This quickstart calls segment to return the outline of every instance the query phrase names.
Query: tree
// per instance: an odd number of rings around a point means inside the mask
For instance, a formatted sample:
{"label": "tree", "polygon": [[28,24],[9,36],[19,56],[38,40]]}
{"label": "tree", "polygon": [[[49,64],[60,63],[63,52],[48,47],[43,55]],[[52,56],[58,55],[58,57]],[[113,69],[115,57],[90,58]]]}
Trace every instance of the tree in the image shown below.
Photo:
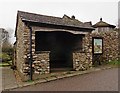
{"label": "tree", "polygon": [[9,60],[7,59],[12,60],[13,52],[13,47],[11,43],[9,41],[9,37],[10,39],[11,32],[10,31],[12,30],[9,30],[9,32],[2,28],[0,28],[0,31],[1,35],[0,33],[1,37],[1,41],[0,45],[1,43],[2,53],[0,53],[1,57],[0,60],[2,57],[2,61],[6,61]]}

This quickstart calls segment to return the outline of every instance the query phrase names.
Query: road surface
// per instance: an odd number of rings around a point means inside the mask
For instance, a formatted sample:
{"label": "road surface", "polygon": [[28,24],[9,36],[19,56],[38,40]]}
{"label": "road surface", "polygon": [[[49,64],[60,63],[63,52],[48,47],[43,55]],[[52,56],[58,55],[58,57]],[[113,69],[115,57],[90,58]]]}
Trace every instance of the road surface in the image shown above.
{"label": "road surface", "polygon": [[58,80],[52,81],[45,83],[33,85],[21,88],[15,89],[12,91],[118,91],[118,68],[114,68],[110,69],[104,70],[94,72],[87,74],[85,74],[77,76],[66,78]]}

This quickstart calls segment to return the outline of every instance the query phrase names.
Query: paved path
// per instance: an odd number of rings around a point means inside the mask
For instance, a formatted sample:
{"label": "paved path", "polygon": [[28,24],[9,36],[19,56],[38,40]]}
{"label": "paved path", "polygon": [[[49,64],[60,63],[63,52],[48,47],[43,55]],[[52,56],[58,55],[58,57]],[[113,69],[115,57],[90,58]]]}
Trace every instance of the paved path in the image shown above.
{"label": "paved path", "polygon": [[33,85],[21,88],[13,89],[13,91],[118,91],[118,68],[111,68],[113,69],[102,70],[94,72],[87,74],[85,74],[77,76],[66,78],[58,80],[45,83]]}
{"label": "paved path", "polygon": [[11,67],[0,67],[0,70],[2,70],[2,90],[13,88],[16,88],[14,87],[18,86],[16,80],[14,73],[15,72],[11,69],[9,68]]}

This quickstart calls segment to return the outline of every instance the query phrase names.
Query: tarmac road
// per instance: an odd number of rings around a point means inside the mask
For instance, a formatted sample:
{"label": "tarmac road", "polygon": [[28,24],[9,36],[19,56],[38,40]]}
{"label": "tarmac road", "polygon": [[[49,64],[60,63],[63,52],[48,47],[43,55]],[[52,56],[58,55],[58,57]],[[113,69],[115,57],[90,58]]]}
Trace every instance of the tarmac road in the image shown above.
{"label": "tarmac road", "polygon": [[118,91],[118,68],[114,68],[110,69],[104,70],[94,72],[87,74],[85,74],[77,76],[66,78],[58,80],[52,81],[46,83],[38,84],[34,85],[21,88],[15,89],[12,90],[15,91]]}

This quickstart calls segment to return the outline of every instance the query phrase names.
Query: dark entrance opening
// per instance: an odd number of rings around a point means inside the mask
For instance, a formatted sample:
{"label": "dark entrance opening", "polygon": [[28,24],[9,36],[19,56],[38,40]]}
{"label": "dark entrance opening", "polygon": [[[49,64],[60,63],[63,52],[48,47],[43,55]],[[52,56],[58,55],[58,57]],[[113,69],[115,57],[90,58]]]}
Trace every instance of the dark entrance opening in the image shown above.
{"label": "dark entrance opening", "polygon": [[73,54],[72,56],[73,51],[77,50],[81,50],[82,48],[82,36],[84,35],[75,35],[71,33],[67,32],[59,31],[47,32],[41,31],[43,32],[39,31],[38,33],[38,30],[35,34],[35,50],[38,51],[50,51],[50,70],[52,71],[57,68],[57,69],[64,68],[68,68],[72,69],[73,67]]}

